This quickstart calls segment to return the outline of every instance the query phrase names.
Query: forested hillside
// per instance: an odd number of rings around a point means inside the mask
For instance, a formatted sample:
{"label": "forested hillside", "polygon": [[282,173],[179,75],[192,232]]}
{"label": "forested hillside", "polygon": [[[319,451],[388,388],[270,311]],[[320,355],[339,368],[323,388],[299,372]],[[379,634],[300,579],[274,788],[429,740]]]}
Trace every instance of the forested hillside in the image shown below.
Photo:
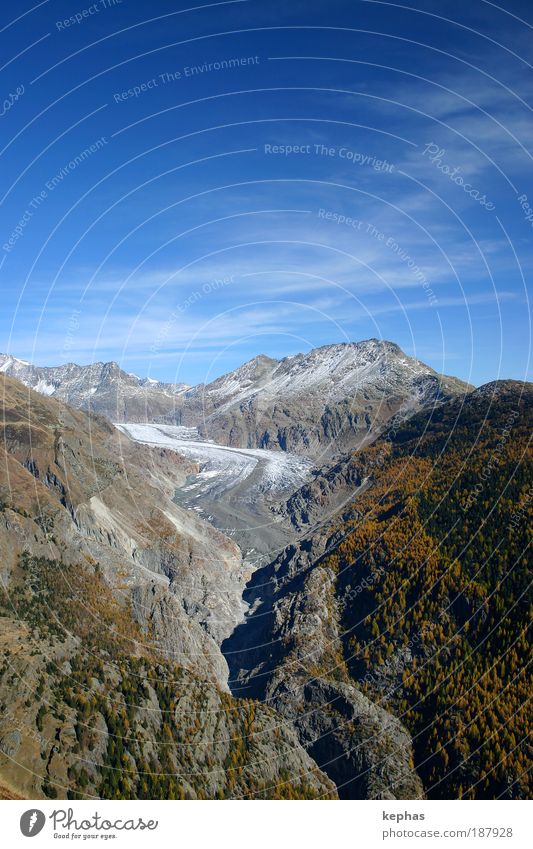
{"label": "forested hillside", "polygon": [[[533,390],[530,384],[498,382],[403,421],[398,415],[378,440],[300,490],[286,506],[302,529],[312,516],[309,533],[254,575],[245,597],[256,611],[225,644],[234,692],[261,697],[294,718],[295,727],[319,766],[335,780],[342,796],[358,799],[372,769],[383,777],[362,791],[381,798],[415,795],[415,778],[409,775],[405,755],[412,740],[415,768],[427,795],[434,798],[520,798],[530,796],[528,719],[530,712],[531,681],[528,664],[528,631],[531,614],[531,549]],[[389,741],[383,727],[379,728],[369,706],[353,709],[361,690],[375,710],[383,709],[400,721]],[[353,494],[331,521],[318,525],[317,499],[324,513],[350,486]],[[353,715],[357,715],[357,740],[366,729],[365,757],[354,759]],[[404,735],[404,754],[393,747]]]}
{"label": "forested hillside", "polygon": [[343,647],[350,674],[371,698],[388,706],[407,725],[413,736],[416,766],[430,798],[516,798],[528,795],[530,744],[528,733],[531,691],[528,664],[528,632],[531,614],[531,514],[533,503],[531,436],[533,431],[533,393],[530,385],[506,382],[487,386],[466,398],[417,416],[384,437],[356,461],[363,469],[373,467],[373,485],[355,502],[353,516],[340,526],[345,538],[326,562],[337,574],[337,595],[342,604]]}

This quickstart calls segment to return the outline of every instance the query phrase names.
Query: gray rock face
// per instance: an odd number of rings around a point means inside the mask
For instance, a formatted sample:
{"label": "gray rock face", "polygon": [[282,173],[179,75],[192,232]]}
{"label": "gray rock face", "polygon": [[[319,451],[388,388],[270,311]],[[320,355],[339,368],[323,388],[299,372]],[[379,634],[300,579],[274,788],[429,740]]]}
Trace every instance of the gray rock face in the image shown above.
{"label": "gray rock face", "polygon": [[412,740],[407,731],[395,717],[372,702],[354,687],[342,682],[315,678],[302,685],[274,693],[269,703],[275,706],[277,711],[293,723],[301,743],[324,772],[335,782],[340,798],[351,799],[412,799],[423,798],[423,789],[412,763]]}
{"label": "gray rock face", "polygon": [[15,757],[19,750],[22,742],[22,736],[19,730],[12,730],[3,735],[0,740],[0,752],[9,757]]}
{"label": "gray rock face", "polygon": [[368,486],[368,478],[361,475],[357,462],[350,456],[345,456],[330,466],[326,466],[314,470],[313,479],[295,490],[285,502],[280,502],[273,508],[273,512],[288,521],[297,532],[309,535],[315,528],[324,526],[333,515],[340,513],[359,494]]}

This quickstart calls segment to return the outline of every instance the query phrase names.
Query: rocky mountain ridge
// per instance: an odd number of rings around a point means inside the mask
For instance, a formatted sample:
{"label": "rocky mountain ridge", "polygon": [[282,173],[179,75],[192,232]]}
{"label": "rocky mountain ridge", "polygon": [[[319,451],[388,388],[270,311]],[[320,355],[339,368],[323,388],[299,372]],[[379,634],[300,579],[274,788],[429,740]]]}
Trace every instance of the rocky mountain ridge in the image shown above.
{"label": "rocky mountain ridge", "polygon": [[113,421],[142,421],[149,417],[165,416],[174,409],[175,399],[190,387],[186,384],[173,384],[163,383],[152,378],[141,378],[134,374],[123,371],[116,362],[99,362],[85,366],[69,363],[55,367],[40,367],[6,354],[0,354],[0,372],[15,378],[30,388],[46,396],[59,399],[70,405],[104,415]]}
{"label": "rocky mountain ridge", "polygon": [[75,406],[101,413],[116,422],[165,423],[197,428],[201,437],[223,445],[240,448],[264,448],[290,451],[322,462],[372,441],[395,415],[406,417],[424,407],[470,391],[472,387],[455,378],[440,375],[423,363],[405,355],[396,344],[376,339],[360,342],[329,345],[279,360],[260,355],[231,372],[209,383],[193,387],[142,380],[122,371],[115,362],[82,367],[71,365],[54,368],[40,368],[0,355],[0,368],[40,392],[58,397]]}

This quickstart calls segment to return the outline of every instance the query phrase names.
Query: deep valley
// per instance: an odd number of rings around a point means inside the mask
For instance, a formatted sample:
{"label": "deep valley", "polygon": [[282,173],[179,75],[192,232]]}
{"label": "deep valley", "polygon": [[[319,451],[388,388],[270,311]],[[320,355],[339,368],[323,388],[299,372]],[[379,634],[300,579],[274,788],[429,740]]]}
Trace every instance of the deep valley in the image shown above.
{"label": "deep valley", "polygon": [[[396,346],[371,342],[341,352],[343,394],[336,383],[336,413],[309,404],[305,432],[295,386],[289,381],[286,398],[270,385],[276,361],[245,368],[253,390],[242,390],[242,374],[222,377],[210,396],[225,391],[225,401],[209,413],[217,440],[201,422],[183,424],[150,412],[151,421],[111,421],[92,409],[92,397],[108,398],[107,414],[123,402],[120,378],[112,368],[100,369],[111,381],[76,397],[79,410],[65,403],[49,369],[49,382],[29,389],[4,368],[0,535],[4,594],[0,620],[4,661],[0,671],[0,781],[8,792],[32,797],[105,798],[525,798],[529,792],[524,710],[528,700],[527,643],[530,574],[532,385],[501,381],[477,389],[415,369],[432,387],[411,384],[411,366]],[[319,357],[326,363],[317,380],[339,361],[338,345],[298,361],[302,386],[311,391]],[[129,403],[145,404],[144,389],[129,381]],[[261,403],[276,394],[260,412],[269,419],[267,440],[257,423]],[[175,404],[173,390],[148,388],[161,393]],[[33,367],[25,366],[29,385],[36,383]],[[279,408],[290,420],[279,430]],[[77,392],[86,378],[77,370]]]}

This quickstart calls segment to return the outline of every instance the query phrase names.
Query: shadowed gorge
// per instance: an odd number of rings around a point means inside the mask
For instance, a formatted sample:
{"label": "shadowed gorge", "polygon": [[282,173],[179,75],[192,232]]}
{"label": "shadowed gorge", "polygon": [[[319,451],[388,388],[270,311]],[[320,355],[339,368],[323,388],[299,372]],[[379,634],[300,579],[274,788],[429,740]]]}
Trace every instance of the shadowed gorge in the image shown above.
{"label": "shadowed gorge", "polygon": [[[367,486],[336,517],[311,536],[286,549],[273,563],[253,575],[244,596],[253,611],[222,646],[230,667],[230,681],[234,693],[259,697],[294,719],[301,741],[338,785],[340,793],[350,795],[350,783],[339,786],[339,765],[352,757],[349,741],[335,747],[322,736],[342,734],[351,715],[345,706],[348,693],[369,699],[367,714],[384,709],[398,718],[413,737],[414,763],[428,795],[435,798],[529,798],[527,717],[531,683],[528,661],[531,602],[531,498],[533,390],[530,385],[502,381],[408,419],[365,450],[345,460],[344,479],[367,480]],[[387,750],[382,728],[374,744]],[[393,727],[393,740],[398,741],[399,730]],[[399,777],[390,786],[402,786]]]}

